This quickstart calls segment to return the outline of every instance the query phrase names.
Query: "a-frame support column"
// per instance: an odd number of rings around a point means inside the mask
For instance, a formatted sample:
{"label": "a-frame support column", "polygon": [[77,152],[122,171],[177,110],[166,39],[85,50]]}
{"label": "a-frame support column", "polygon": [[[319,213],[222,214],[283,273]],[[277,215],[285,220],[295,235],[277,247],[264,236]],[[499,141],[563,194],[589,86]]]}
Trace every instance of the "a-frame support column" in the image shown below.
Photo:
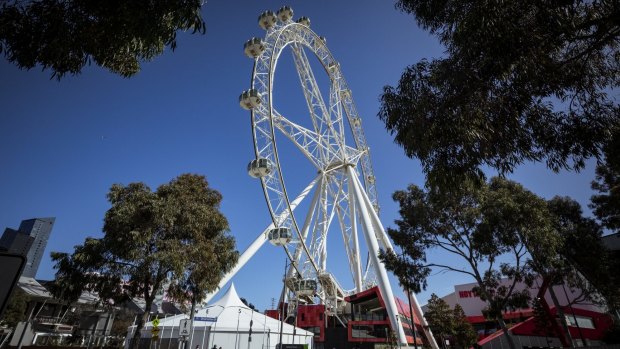
{"label": "a-frame support column", "polygon": [[356,175],[351,167],[347,165],[346,169],[349,180],[354,190],[354,198],[358,208],[365,239],[367,245],[370,253],[370,257],[376,270],[380,292],[385,304],[392,329],[396,332],[398,343],[403,344],[407,343],[403,328],[398,316],[398,312],[392,289],[388,277],[387,272],[383,264],[379,259],[379,246],[375,232],[374,226],[367,207],[364,202],[362,191],[355,179]]}

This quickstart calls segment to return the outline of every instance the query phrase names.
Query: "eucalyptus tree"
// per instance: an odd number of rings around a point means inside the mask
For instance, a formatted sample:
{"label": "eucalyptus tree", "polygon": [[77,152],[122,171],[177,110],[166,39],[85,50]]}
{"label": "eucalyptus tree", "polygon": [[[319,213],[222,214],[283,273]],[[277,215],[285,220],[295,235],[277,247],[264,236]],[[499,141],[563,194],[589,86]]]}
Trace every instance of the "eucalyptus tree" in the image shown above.
{"label": "eucalyptus tree", "polygon": [[379,116],[409,157],[418,157],[430,182],[439,185],[457,186],[465,178],[481,180],[484,176],[483,167],[490,167],[504,174],[513,171],[516,166],[526,161],[543,162],[553,171],[584,168],[586,159],[599,156],[601,148],[610,137],[610,128],[620,120],[620,107],[613,96],[620,82],[620,23],[617,19],[620,13],[617,1],[587,1],[493,0],[487,1],[463,0],[397,0],[396,8],[414,16],[419,26],[436,36],[445,48],[445,54],[438,58],[421,60],[406,67],[397,85],[384,87]]}
{"label": "eucalyptus tree", "polygon": [[192,299],[200,300],[200,294],[213,288],[237,258],[233,238],[227,235],[228,222],[219,209],[222,195],[210,187],[204,176],[184,174],[153,191],[144,183],[114,184],[107,195],[111,207],[105,214],[102,238],[86,238],[84,245],[77,245],[73,254],[57,253],[52,254],[57,272],[56,278],[60,285],[67,285],[56,292],[66,291],[74,297],[84,290],[97,293],[103,302],[116,302],[135,297],[143,298],[145,302],[144,313],[138,320],[131,347],[138,348],[142,328],[147,321],[156,295],[169,286],[172,295],[181,299],[178,286],[193,295]]}
{"label": "eucalyptus tree", "polygon": [[614,130],[612,139],[603,147],[604,156],[603,160],[598,163],[596,169],[596,176],[592,184],[592,189],[598,193],[591,197],[591,206],[594,214],[606,228],[614,232],[620,232],[620,122]]}
{"label": "eucalyptus tree", "polygon": [[[432,269],[460,273],[472,277],[477,284],[474,290],[487,305],[484,312],[488,318],[496,320],[506,334],[511,348],[515,347],[502,316],[502,311],[528,307],[530,295],[526,289],[519,291],[516,287],[519,282],[531,286],[536,276],[535,270],[555,262],[561,242],[557,232],[553,229],[551,215],[544,200],[513,181],[493,177],[490,182],[481,184],[467,181],[457,190],[448,191],[431,188],[424,190],[412,184],[406,190],[393,193],[393,199],[400,204],[400,218],[395,221],[397,228],[388,228],[388,233],[396,245],[400,247],[400,252],[386,251],[380,254],[387,267],[400,277],[404,275],[414,283],[415,289],[424,289],[427,285],[427,279]],[[456,255],[465,263],[452,265],[427,258],[427,252],[437,250]],[[500,262],[500,258],[510,258],[511,262]]]}
{"label": "eucalyptus tree", "polygon": [[67,74],[79,74],[86,64],[94,63],[124,77],[132,76],[139,71],[141,62],[150,60],[163,53],[166,48],[175,49],[177,30],[205,33],[205,24],[202,18],[201,9],[204,0],[130,1],[34,0],[30,1],[12,0],[0,0],[0,50],[8,60],[23,69],[29,69],[39,66],[52,71],[52,76],[60,78]]}

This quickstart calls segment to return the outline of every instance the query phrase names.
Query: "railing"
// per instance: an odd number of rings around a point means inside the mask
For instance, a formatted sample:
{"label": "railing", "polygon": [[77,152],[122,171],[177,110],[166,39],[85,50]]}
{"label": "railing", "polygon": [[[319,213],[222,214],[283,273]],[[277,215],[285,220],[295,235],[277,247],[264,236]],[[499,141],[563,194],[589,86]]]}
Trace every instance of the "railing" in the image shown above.
{"label": "railing", "polygon": [[61,323],[62,320],[65,320],[61,317],[41,316],[39,316],[34,318],[34,321],[41,324],[56,324]]}
{"label": "railing", "polygon": [[385,314],[355,314],[353,318],[353,321],[384,321],[388,320],[387,315]]}

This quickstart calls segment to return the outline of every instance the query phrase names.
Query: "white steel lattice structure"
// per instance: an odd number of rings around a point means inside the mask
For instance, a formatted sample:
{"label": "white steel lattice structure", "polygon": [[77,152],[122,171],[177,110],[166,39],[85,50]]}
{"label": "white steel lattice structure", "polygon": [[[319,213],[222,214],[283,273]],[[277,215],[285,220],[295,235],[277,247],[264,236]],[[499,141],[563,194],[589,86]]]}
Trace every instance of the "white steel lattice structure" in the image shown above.
{"label": "white steel lattice structure", "polygon": [[[253,38],[244,45],[245,54],[254,59],[250,89],[242,93],[239,99],[240,105],[251,113],[255,158],[248,166],[249,175],[260,179],[272,222],[241,256],[238,265],[220,282],[221,287],[247,262],[267,240],[283,248],[291,261],[286,281],[295,303],[324,303],[329,314],[337,317],[343,311],[344,297],[378,285],[384,300],[390,321],[400,343],[407,343],[386,270],[378,258],[379,249],[391,250],[392,246],[379,219],[375,179],[370,159],[370,152],[352,96],[338,64],[328,49],[324,38],[320,37],[309,28],[310,22],[305,16],[294,22],[291,8],[283,7],[275,14],[269,10],[259,16],[259,25],[267,31],[264,39]],[[274,76],[280,56],[287,51],[291,51],[308,109],[311,127],[303,127],[278,112],[274,105],[273,88]],[[286,186],[278,152],[278,144],[282,141],[290,141],[316,170],[318,174],[304,190],[292,201]],[[344,289],[328,269],[328,233],[338,229],[342,238],[354,288],[350,290]],[[327,102],[323,98],[306,52],[315,56],[329,77],[329,96]],[[303,220],[298,220],[293,210],[311,193],[310,203]],[[416,300],[415,305],[419,318],[423,319]],[[364,239],[366,249],[362,250],[360,233]],[[347,144],[345,137],[348,133],[353,139]],[[431,334],[427,334],[436,348]],[[337,229],[329,229],[334,224]]]}

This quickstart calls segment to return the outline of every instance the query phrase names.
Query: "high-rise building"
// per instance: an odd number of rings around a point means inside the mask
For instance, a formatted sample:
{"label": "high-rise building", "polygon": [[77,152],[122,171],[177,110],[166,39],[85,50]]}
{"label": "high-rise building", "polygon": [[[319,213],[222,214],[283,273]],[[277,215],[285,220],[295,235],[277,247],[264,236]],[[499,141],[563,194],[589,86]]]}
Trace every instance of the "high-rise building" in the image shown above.
{"label": "high-rise building", "polygon": [[30,235],[10,228],[6,228],[0,240],[0,251],[5,251],[9,253],[21,255],[25,257],[27,256],[31,246],[35,239]]}
{"label": "high-rise building", "polygon": [[22,221],[18,230],[29,235],[34,238],[32,245],[27,255],[27,262],[22,275],[23,276],[35,278],[37,272],[53,227],[55,221],[55,217],[50,217],[46,218],[36,218]]}
{"label": "high-rise building", "polygon": [[48,242],[55,219],[53,216],[47,218],[35,218],[22,221],[18,230],[7,228],[0,239],[0,249],[9,252],[23,255],[28,259],[23,271],[22,276],[35,278],[37,272]]}

